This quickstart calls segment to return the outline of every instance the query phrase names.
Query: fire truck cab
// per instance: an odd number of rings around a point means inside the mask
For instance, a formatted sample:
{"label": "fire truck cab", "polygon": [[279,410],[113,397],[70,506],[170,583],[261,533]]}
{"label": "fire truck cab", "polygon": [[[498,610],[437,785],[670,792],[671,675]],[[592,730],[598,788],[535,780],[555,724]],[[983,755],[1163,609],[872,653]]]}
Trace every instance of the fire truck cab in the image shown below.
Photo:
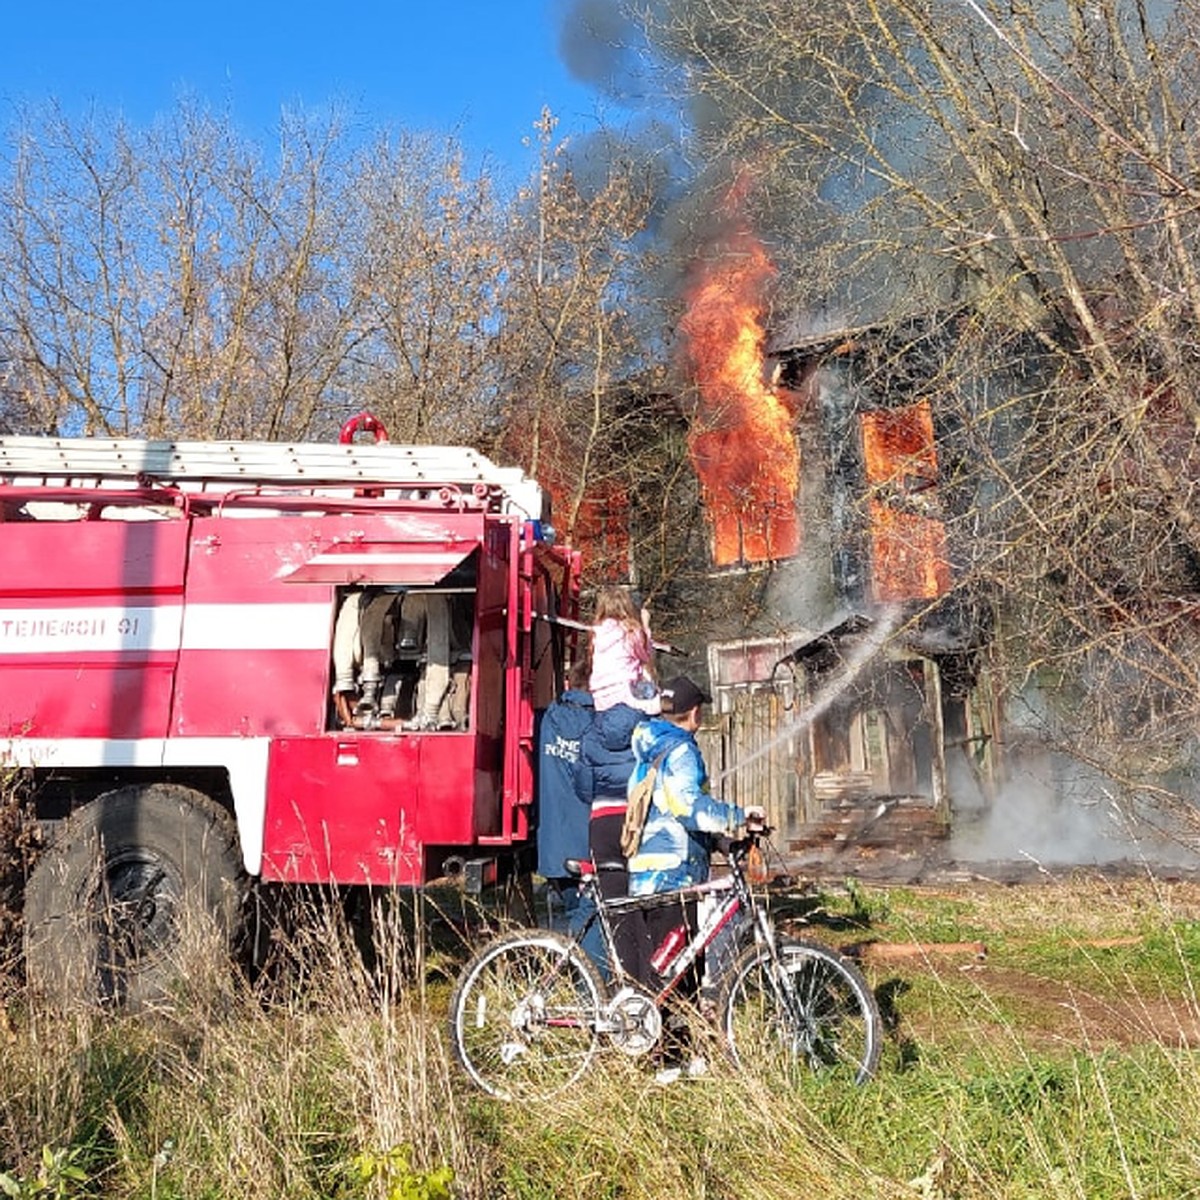
{"label": "fire truck cab", "polygon": [[28,979],[51,993],[144,1000],[163,988],[186,902],[195,899],[225,939],[233,936],[245,881],[416,886],[446,874],[503,872],[531,836],[535,715],[561,688],[568,623],[578,615],[579,555],[554,543],[544,495],[533,481],[466,448],[391,445],[372,420],[376,443],[296,444],[0,437],[0,760],[28,791],[34,815],[51,836],[27,883],[25,948]]}

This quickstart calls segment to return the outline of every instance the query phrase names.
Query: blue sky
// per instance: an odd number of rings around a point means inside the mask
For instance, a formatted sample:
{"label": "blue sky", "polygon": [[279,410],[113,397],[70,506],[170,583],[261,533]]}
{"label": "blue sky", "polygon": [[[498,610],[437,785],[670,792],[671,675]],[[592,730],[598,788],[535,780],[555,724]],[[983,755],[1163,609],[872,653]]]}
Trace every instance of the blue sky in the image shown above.
{"label": "blue sky", "polygon": [[588,132],[605,113],[598,95],[571,78],[558,53],[558,33],[565,0],[351,0],[339,5],[307,0],[208,0],[200,4],[174,4],[153,0],[12,0],[4,6],[0,51],[0,121],[10,126],[16,106],[57,98],[69,113],[83,113],[92,102],[105,112],[120,111],[135,125],[148,124],[156,114],[170,110],[181,92],[202,98],[217,111],[229,108],[242,131],[255,141],[269,142],[282,105],[322,111],[334,100],[349,106],[366,128],[389,126],[458,134],[469,148],[517,168],[531,161],[521,143],[545,103],[561,117],[559,132]]}

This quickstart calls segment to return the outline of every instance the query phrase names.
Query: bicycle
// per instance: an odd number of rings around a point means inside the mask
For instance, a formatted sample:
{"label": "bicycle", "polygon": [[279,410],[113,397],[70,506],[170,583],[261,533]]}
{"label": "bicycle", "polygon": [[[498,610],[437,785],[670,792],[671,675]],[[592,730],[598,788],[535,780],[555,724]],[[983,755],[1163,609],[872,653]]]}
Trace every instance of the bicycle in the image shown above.
{"label": "bicycle", "polygon": [[[874,1073],[881,1049],[883,1026],[876,999],[859,969],[838,952],[815,941],[782,937],[747,877],[746,858],[772,831],[762,827],[724,844],[729,873],[700,885],[661,895],[603,900],[594,863],[570,861],[567,865],[595,909],[582,928],[569,936],[546,930],[523,930],[496,938],[474,954],[457,981],[450,1002],[450,1033],[456,1056],[473,1083],[494,1097],[506,1100],[546,1098],[570,1086],[582,1076],[606,1041],[630,1057],[645,1055],[659,1045],[664,1029],[663,1008],[697,959],[729,927],[743,948],[718,982],[717,1025],[734,1068],[795,1080],[803,1071],[839,1072],[861,1085]],[[693,935],[664,968],[661,988],[653,994],[630,978],[621,965],[613,933],[613,919],[632,910],[708,896],[707,910]],[[592,925],[598,921],[614,984],[606,983],[581,945]]]}

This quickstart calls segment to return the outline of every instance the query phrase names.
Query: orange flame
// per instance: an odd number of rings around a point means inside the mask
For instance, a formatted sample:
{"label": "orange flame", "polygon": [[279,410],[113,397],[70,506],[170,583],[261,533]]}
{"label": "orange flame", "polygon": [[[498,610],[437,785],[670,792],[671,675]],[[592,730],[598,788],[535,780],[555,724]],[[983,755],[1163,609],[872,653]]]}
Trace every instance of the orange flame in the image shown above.
{"label": "orange flame", "polygon": [[765,334],[761,325],[763,288],[774,270],[761,244],[745,231],[735,237],[731,251],[718,265],[707,267],[689,290],[687,310],[680,327],[699,395],[688,446],[702,487],[714,534],[714,559],[717,565],[766,561],[794,555],[799,549],[800,531],[796,505],[799,488],[799,462],[789,407],[763,380]]}
{"label": "orange flame", "polygon": [[951,574],[947,556],[945,524],[936,513],[937,458],[931,410],[928,402],[922,401],[904,408],[866,412],[860,415],[868,489],[874,595],[879,602],[938,597],[950,589]]}

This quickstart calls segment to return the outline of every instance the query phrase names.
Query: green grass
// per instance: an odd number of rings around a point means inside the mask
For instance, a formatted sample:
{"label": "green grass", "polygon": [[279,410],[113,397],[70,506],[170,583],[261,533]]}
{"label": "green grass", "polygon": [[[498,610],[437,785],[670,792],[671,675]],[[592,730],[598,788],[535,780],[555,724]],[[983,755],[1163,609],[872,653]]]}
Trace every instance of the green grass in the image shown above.
{"label": "green grass", "polygon": [[[926,1200],[973,1200],[977,1197],[1179,1198],[1200,1192],[1200,1027],[1192,991],[1200,942],[1200,889],[1141,882],[1117,886],[1081,877],[1050,886],[950,890],[835,888],[790,903],[808,935],[836,944],[922,943],[927,953],[863,964],[891,1025],[878,1078],[863,1089],[816,1077],[785,1093],[733,1073],[711,1046],[712,1076],[673,1088],[658,1089],[645,1062],[607,1054],[580,1086],[546,1103],[504,1106],[473,1092],[452,1062],[443,1023],[449,985],[467,949],[457,931],[461,914],[414,923],[404,905],[383,912],[374,975],[365,969],[336,905],[312,905],[255,989],[225,973],[191,982],[173,1012],[140,1018],[43,1012],[13,989],[0,1026],[0,1167],[30,1195],[84,1195],[150,1200],[351,1200],[368,1197],[436,1200],[452,1174],[451,1194],[464,1200],[582,1198],[597,1200],[922,1197]],[[84,1180],[39,1178],[45,1147],[68,1154]],[[987,956],[938,955],[934,943],[984,942]]]}

